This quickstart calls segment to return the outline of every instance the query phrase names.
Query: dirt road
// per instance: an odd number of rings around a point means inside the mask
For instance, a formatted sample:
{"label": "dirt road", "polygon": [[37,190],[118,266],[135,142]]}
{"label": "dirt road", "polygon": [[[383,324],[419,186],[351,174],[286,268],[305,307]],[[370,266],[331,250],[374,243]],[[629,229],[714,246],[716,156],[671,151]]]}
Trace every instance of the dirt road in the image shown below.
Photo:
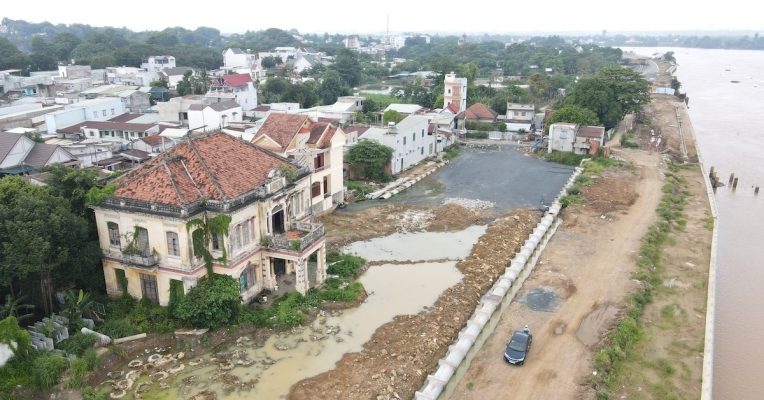
{"label": "dirt road", "polygon": [[[655,209],[661,197],[662,180],[658,166],[661,156],[640,151],[621,150],[619,155],[636,163],[636,170],[621,169],[622,179],[633,182],[639,196],[634,204],[603,215],[600,211],[582,206],[565,216],[565,222],[542,255],[541,262],[524,286],[523,291],[504,313],[495,331],[475,358],[453,394],[451,399],[504,399],[509,397],[520,399],[574,399],[592,397],[581,385],[591,373],[591,349],[596,345],[620,310],[618,305],[634,284],[630,279],[641,238],[655,218]],[[524,367],[509,366],[503,361],[502,356],[508,335],[528,323],[534,334],[533,348]],[[558,307],[552,312],[535,311],[522,302],[523,295],[535,289],[552,290],[560,297]]]}

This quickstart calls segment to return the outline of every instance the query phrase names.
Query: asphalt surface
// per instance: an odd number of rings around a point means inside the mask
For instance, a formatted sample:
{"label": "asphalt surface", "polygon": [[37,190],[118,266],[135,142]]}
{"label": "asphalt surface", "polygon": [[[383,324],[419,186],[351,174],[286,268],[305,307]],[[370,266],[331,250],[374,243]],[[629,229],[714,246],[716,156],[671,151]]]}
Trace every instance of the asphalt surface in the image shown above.
{"label": "asphalt surface", "polygon": [[558,164],[545,162],[533,156],[528,156],[517,151],[513,145],[491,145],[486,149],[466,149],[464,153],[447,165],[389,201],[411,204],[439,204],[448,198],[462,198],[495,202],[495,210],[502,211],[519,208],[537,207],[550,204],[558,194],[562,187],[572,174],[574,168]]}

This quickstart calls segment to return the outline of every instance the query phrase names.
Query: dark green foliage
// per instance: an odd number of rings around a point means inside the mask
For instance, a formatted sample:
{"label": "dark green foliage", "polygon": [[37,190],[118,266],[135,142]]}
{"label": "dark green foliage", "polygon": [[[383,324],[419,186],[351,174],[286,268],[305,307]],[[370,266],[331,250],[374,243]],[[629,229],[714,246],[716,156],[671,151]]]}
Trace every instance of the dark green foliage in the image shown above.
{"label": "dark green foliage", "polygon": [[175,316],[184,323],[196,327],[204,327],[214,329],[228,324],[237,319],[241,307],[238,281],[226,275],[208,275],[199,282],[197,286],[188,291],[184,299],[175,309]]}
{"label": "dark green foliage", "polygon": [[353,192],[356,201],[361,201],[365,200],[366,194],[373,192],[373,188],[361,181],[351,181],[346,182],[347,189]]}
{"label": "dark green foliage", "polygon": [[[195,257],[204,259],[206,267],[208,271],[208,275],[212,275],[212,265],[213,261],[227,262],[227,256],[226,247],[224,241],[228,234],[231,217],[226,214],[220,214],[213,217],[206,217],[206,215],[201,219],[194,219],[187,222],[187,227],[188,231],[192,232],[192,244]],[[217,235],[221,243],[222,255],[218,259],[214,258],[210,252],[209,248],[213,235]]]}
{"label": "dark green foliage", "polygon": [[596,113],[600,123],[609,128],[616,126],[624,114],[637,111],[650,101],[650,84],[638,73],[628,68],[617,66],[602,67],[594,77],[579,80],[565,100],[565,105],[573,105],[591,110]]}
{"label": "dark green foliage", "polygon": [[587,157],[570,152],[553,151],[552,153],[543,153],[542,156],[543,159],[549,162],[553,162],[565,165],[578,166],[582,160]]}
{"label": "dark green foliage", "polygon": [[558,122],[577,123],[575,124],[594,126],[598,125],[599,121],[596,113],[590,109],[574,105],[566,105],[555,111],[555,113],[547,120],[546,124],[547,128],[552,124]]}
{"label": "dark green foliage", "polygon": [[337,71],[333,70],[329,70],[324,75],[318,90],[318,94],[323,104],[331,104],[335,103],[338,97],[350,94],[350,89],[348,85]]}
{"label": "dark green foliage", "polygon": [[82,388],[85,384],[85,377],[88,371],[87,367],[87,363],[84,359],[80,358],[76,358],[72,363],[69,372],[69,377],[65,385],[70,388]]}
{"label": "dark green foliage", "polygon": [[461,154],[461,148],[459,144],[452,144],[444,150],[444,154],[443,158],[446,160],[451,160],[457,157]]}
{"label": "dark green foliage", "polygon": [[108,397],[106,393],[97,390],[89,387],[81,389],[82,400],[108,400]]}
{"label": "dark green foliage", "polygon": [[395,110],[391,109],[384,112],[382,118],[383,123],[386,124],[390,122],[397,123],[404,119],[404,115]]}
{"label": "dark green foliage", "polygon": [[75,334],[64,340],[56,344],[56,348],[60,349],[70,354],[80,356],[84,353],[86,349],[92,348],[96,340],[96,336],[91,334],[84,334],[80,332],[76,332]]}
{"label": "dark green foliage", "polygon": [[326,261],[328,265],[327,273],[333,275],[337,275],[343,278],[353,278],[357,276],[359,269],[363,267],[366,261],[361,257],[348,254],[344,254],[334,251],[327,254]]}
{"label": "dark green foliage", "polygon": [[346,302],[356,301],[364,291],[362,284],[358,282],[349,283],[346,281],[336,278],[330,278],[325,281],[323,289],[319,291],[319,296],[323,301]]}
{"label": "dark green foliage", "polygon": [[361,81],[362,70],[357,53],[347,49],[342,49],[335,57],[334,63],[329,68],[337,72],[346,85],[351,88],[357,86]]}
{"label": "dark green foliage", "polygon": [[474,132],[468,132],[465,134],[466,138],[471,139],[486,139],[489,137],[488,132],[484,131],[476,131]]}
{"label": "dark green foliage", "polygon": [[639,143],[635,141],[634,133],[630,131],[624,133],[621,137],[620,143],[622,147],[627,148],[638,148],[640,147]]}
{"label": "dark green foliage", "polygon": [[56,385],[59,382],[61,375],[67,366],[67,360],[63,356],[53,353],[43,353],[34,359],[32,363],[32,383],[37,389],[44,390],[49,389]]}
{"label": "dark green foliage", "polygon": [[131,324],[128,318],[118,318],[114,319],[108,319],[98,328],[99,332],[104,334],[112,338],[119,338],[133,335],[139,333],[135,327]]}
{"label": "dark green foliage", "polygon": [[367,140],[360,140],[357,144],[350,148],[345,157],[345,161],[350,165],[351,169],[361,177],[375,181],[384,181],[388,179],[385,169],[390,163],[393,153],[392,149],[375,141]]}

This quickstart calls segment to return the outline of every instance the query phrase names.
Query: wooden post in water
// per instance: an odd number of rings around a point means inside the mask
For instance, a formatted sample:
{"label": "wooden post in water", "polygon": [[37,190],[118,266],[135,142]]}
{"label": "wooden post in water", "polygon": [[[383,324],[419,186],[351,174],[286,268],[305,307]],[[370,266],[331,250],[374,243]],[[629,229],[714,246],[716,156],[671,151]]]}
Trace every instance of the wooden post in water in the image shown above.
{"label": "wooden post in water", "polygon": [[756,186],[754,190],[754,194],[757,195],[758,195],[759,191],[759,186]]}
{"label": "wooden post in water", "polygon": [[736,189],[738,183],[738,179],[739,178],[735,177],[732,185],[733,186],[733,190]]}
{"label": "wooden post in water", "polygon": [[729,179],[728,184],[732,184],[732,183],[734,179],[734,173],[731,173]]}

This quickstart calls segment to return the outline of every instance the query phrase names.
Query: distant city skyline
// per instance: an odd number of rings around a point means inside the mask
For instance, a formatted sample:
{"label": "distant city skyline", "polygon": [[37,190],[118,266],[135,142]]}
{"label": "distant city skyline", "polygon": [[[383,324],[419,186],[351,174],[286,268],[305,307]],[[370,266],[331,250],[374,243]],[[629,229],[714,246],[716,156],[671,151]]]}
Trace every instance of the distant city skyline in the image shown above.
{"label": "distant city skyline", "polygon": [[110,7],[102,3],[81,2],[67,3],[51,0],[41,0],[26,8],[17,3],[3,8],[2,17],[29,21],[71,24],[79,23],[97,26],[126,27],[135,31],[156,30],[177,26],[192,29],[202,26],[215,28],[226,34],[271,28],[296,29],[302,33],[381,33],[386,31],[388,14],[390,32],[493,33],[575,33],[677,31],[753,31],[764,30],[764,22],[749,1],[731,0],[716,5],[686,1],[642,0],[637,7],[623,2],[548,0],[543,3],[509,3],[491,0],[473,4],[441,2],[418,2],[395,0],[383,1],[378,8],[367,2],[357,4],[332,0],[322,2],[295,0],[288,3],[270,2],[261,3],[227,0],[215,6],[196,7],[185,5],[181,8],[178,3],[141,0],[130,1],[119,7]]}

